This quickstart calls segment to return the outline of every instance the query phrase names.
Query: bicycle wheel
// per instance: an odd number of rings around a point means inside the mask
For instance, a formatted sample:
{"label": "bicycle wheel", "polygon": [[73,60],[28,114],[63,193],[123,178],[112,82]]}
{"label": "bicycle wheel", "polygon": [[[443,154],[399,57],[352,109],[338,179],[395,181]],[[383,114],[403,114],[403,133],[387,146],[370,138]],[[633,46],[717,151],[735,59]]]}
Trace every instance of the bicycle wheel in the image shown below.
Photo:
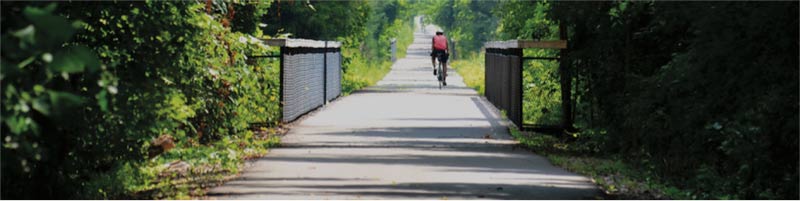
{"label": "bicycle wheel", "polygon": [[437,75],[438,81],[439,89],[442,89],[444,78],[443,72],[442,69],[442,64],[443,63],[439,62],[437,67],[438,75],[438,77]]}

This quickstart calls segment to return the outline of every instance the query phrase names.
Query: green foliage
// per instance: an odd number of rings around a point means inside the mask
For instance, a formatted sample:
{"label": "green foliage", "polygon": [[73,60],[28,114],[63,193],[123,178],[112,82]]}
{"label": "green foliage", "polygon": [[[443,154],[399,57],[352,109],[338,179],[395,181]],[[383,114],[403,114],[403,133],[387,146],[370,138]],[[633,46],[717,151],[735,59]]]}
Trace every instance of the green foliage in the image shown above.
{"label": "green foliage", "polygon": [[[558,61],[532,60],[525,62],[523,66],[523,81],[524,85],[523,96],[523,122],[538,125],[558,125],[562,116],[561,99],[561,89],[559,80]],[[540,56],[544,55],[549,56],[545,50],[526,50],[524,55],[533,55]]]}
{"label": "green foliage", "polygon": [[272,35],[277,35],[288,34],[294,38],[300,38],[320,40],[339,40],[343,37],[352,37],[361,40],[366,36],[365,23],[369,15],[370,8],[367,3],[358,1],[344,1],[340,2],[330,1],[279,1],[269,8],[268,14],[262,17],[262,22],[268,25],[264,29],[265,34]]}
{"label": "green foliage", "polygon": [[551,18],[561,20],[570,27],[570,46],[569,65],[577,69],[576,80],[582,83],[576,91],[579,101],[579,110],[597,112],[594,118],[585,116],[578,118],[597,124],[598,129],[608,131],[606,151],[631,156],[633,163],[645,167],[652,167],[655,174],[662,175],[672,183],[692,190],[692,198],[771,199],[798,199],[798,117],[796,113],[798,109],[797,84],[798,77],[797,60],[797,29],[774,32],[798,25],[797,10],[797,2],[697,2],[688,4],[668,2],[560,2],[554,3]]}
{"label": "green foliage", "polygon": [[493,1],[447,0],[449,1],[435,1],[425,2],[430,5],[425,10],[427,20],[441,27],[449,39],[456,42],[455,49],[458,54],[465,55],[478,52],[482,48],[484,43],[491,40],[497,25],[497,19],[491,12],[499,2]]}
{"label": "green foliage", "polygon": [[374,58],[380,60],[390,60],[391,54],[390,43],[392,39],[397,39],[397,48],[398,58],[402,58],[408,45],[413,42],[413,17],[410,12],[413,5],[405,1],[370,1],[369,4],[372,9],[366,24],[366,29],[371,31],[364,42],[364,47],[367,57]]}
{"label": "green foliage", "polygon": [[[300,2],[216,1],[142,2],[68,2],[56,4],[33,2],[3,2],[2,34],[2,176],[2,198],[84,198],[99,199],[122,198],[186,198],[202,194],[198,184],[213,183],[237,171],[244,159],[265,154],[267,148],[277,143],[274,127],[280,121],[278,60],[250,58],[247,56],[277,54],[277,49],[261,45],[255,38],[267,34],[281,34],[289,31],[304,38],[343,41],[344,88],[347,93],[378,81],[389,70],[388,56],[383,52],[371,54],[364,51],[367,19],[378,19],[369,22],[386,30],[370,40],[388,44],[388,38],[400,38],[401,50],[411,41],[410,11],[405,1],[379,3],[351,2]],[[154,141],[163,138],[171,138],[176,147],[166,151]],[[373,9],[393,12],[393,18],[371,18]],[[176,172],[170,168],[174,164],[185,165],[190,168]],[[309,14],[310,18],[286,18],[295,14]],[[272,13],[284,14],[276,22]]]}
{"label": "green foliage", "polygon": [[[523,81],[524,85],[523,96],[523,122],[527,124],[548,125],[557,125],[562,115],[560,86],[557,61],[537,60],[529,60],[524,62]],[[496,33],[497,37],[501,40],[523,39],[532,40],[552,40],[558,38],[558,24],[547,17],[551,8],[549,3],[541,1],[507,1],[499,4],[491,9],[491,13],[498,18]],[[533,49],[527,49],[522,53],[526,56],[541,57],[553,57],[557,56],[557,50]],[[478,74],[462,74],[466,78],[476,76],[483,76],[483,71],[474,72]],[[482,30],[485,36],[495,30]],[[479,86],[475,84],[477,88],[482,88],[482,80]],[[463,30],[469,27],[462,27]]]}
{"label": "green foliage", "polygon": [[388,72],[391,63],[385,61],[390,60],[390,41],[394,38],[398,38],[398,52],[404,52],[406,48],[413,40],[413,29],[411,23],[411,5],[406,1],[348,1],[344,2],[322,1],[292,1],[278,2],[270,8],[269,14],[264,16],[261,21],[268,25],[264,30],[265,34],[320,40],[337,40],[342,42],[343,94],[347,94],[377,82]]}
{"label": "green foliage", "polygon": [[[516,129],[510,129],[511,135],[518,141],[519,145],[532,151],[545,156],[555,165],[592,178],[597,185],[607,193],[605,199],[692,199],[690,191],[677,188],[673,185],[668,185],[663,178],[653,173],[647,169],[636,166],[632,166],[617,157],[599,156],[588,153],[595,153],[603,146],[597,146],[595,141],[572,141],[572,139],[560,139],[550,135],[535,133],[523,133]],[[586,148],[593,148],[593,151]]]}
{"label": "green foliage", "polygon": [[[172,186],[151,168],[176,160],[187,161],[194,167],[201,167],[205,164],[220,164],[233,171],[253,146],[263,151],[263,138],[252,134],[251,129],[275,125],[279,117],[277,62],[266,60],[247,60],[246,55],[265,55],[276,51],[260,45],[252,36],[232,31],[229,25],[233,15],[229,11],[236,7],[264,8],[265,2],[228,3],[220,1],[211,3],[181,2],[77,2],[43,5],[24,2],[3,5],[3,30],[13,30],[3,34],[2,77],[3,185],[2,198],[105,198],[126,197],[154,189],[146,186],[153,184]],[[159,136],[172,136],[177,147],[161,155],[149,154],[156,147],[149,142]],[[221,151],[236,153],[220,161],[207,160],[209,154]],[[248,20],[236,22],[234,26],[247,27]],[[264,12],[252,10],[254,16]]]}
{"label": "green foliage", "polygon": [[[701,2],[687,3],[626,1],[604,2],[586,2],[511,1],[500,4],[494,13],[500,18],[496,36],[502,39],[558,39],[557,27],[559,20],[568,26],[570,49],[565,61],[573,70],[573,97],[576,103],[576,125],[582,132],[571,133],[577,142],[567,143],[567,147],[579,147],[581,153],[619,154],[628,164],[647,170],[647,174],[659,176],[666,182],[688,190],[675,198],[726,199],[797,199],[798,191],[798,108],[797,29],[784,29],[798,26],[797,14],[797,2]],[[554,64],[531,62],[526,65],[525,78],[526,92],[525,107],[526,122],[534,123],[549,122],[548,118],[558,119],[556,113],[551,116],[537,114],[540,108],[559,110],[558,87]],[[524,52],[526,56],[554,56],[555,52],[529,51]]]}
{"label": "green foliage", "polygon": [[548,18],[548,13],[551,9],[550,4],[545,1],[523,1],[515,0],[502,3],[495,8],[492,12],[499,18],[496,32],[499,39],[504,40],[520,39],[537,40],[553,40],[558,39],[558,23]]}
{"label": "green foliage", "polygon": [[360,53],[352,49],[344,49],[342,53],[344,57],[352,59],[347,63],[348,67],[346,72],[343,76],[342,87],[342,94],[347,95],[355,91],[374,84],[381,80],[390,70],[391,62],[387,61],[380,62],[368,61],[362,57]]}
{"label": "green foliage", "polygon": [[368,29],[370,33],[363,35],[354,34],[345,38],[345,47],[342,51],[344,72],[342,86],[342,90],[343,94],[349,94],[359,89],[375,84],[383,78],[390,70],[392,63],[389,61],[391,57],[391,50],[390,46],[391,40],[396,39],[398,58],[403,57],[408,46],[413,42],[412,7],[413,5],[406,1],[400,0],[398,1],[369,1],[363,3],[369,6],[365,25],[363,28],[365,34]]}
{"label": "green foliage", "polygon": [[[18,13],[25,17],[16,19],[15,24],[4,24],[8,31],[2,35],[2,124],[2,158],[3,198],[13,192],[36,193],[45,196],[55,194],[57,190],[48,188],[23,188],[30,181],[57,184],[71,184],[60,187],[65,193],[80,187],[71,181],[77,176],[72,173],[80,171],[88,165],[80,161],[69,161],[76,155],[70,148],[87,141],[91,141],[90,137],[68,135],[88,128],[82,121],[100,116],[109,112],[108,107],[99,107],[107,101],[106,95],[117,93],[117,88],[113,83],[114,77],[105,66],[101,66],[96,55],[84,45],[71,42],[75,34],[84,24],[79,21],[70,21],[63,17],[53,14],[58,5],[50,4],[44,7],[17,7]],[[84,146],[96,146],[91,143]]]}
{"label": "green foliage", "polygon": [[263,35],[261,28],[267,25],[261,22],[262,17],[268,14],[268,8],[272,5],[272,1],[247,1],[247,3],[230,3],[222,1],[217,1],[214,3],[225,4],[231,4],[232,9],[232,13],[224,9],[220,9],[221,13],[231,15],[234,17],[231,21],[231,28],[233,32],[238,32],[248,34],[252,34],[255,36],[259,36]]}
{"label": "green foliage", "polygon": [[457,70],[458,74],[462,76],[464,81],[467,86],[472,88],[476,90],[479,94],[483,95],[485,91],[485,79],[484,58],[483,54],[480,54],[480,56],[475,56],[467,57],[468,59],[456,60],[449,64],[451,67]]}

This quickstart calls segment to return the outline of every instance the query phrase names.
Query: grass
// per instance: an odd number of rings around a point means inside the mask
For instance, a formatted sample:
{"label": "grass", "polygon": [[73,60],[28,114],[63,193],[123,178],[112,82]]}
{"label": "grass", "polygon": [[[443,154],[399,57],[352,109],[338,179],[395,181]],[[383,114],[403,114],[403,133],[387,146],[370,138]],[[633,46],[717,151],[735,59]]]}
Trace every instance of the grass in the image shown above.
{"label": "grass", "polygon": [[[523,133],[515,128],[510,128],[511,135],[519,141],[519,145],[545,157],[555,165],[589,177],[613,199],[693,199],[691,192],[668,185],[653,173],[644,169],[634,167],[623,161],[621,156],[605,155],[600,152],[602,146],[598,140],[574,140],[586,138],[585,136],[602,135],[591,131],[584,131],[584,133],[576,133],[571,140],[561,139],[548,135],[533,133]],[[450,64],[464,79],[466,85],[477,90],[482,96],[485,91],[483,53],[479,56],[473,55],[464,59],[454,61]]]}
{"label": "grass", "polygon": [[[524,65],[523,77],[524,87],[523,101],[524,123],[529,124],[535,124],[548,125],[557,124],[561,117],[560,92],[560,86],[557,78],[551,75],[557,68],[557,62],[535,60],[537,61],[527,61]],[[484,53],[474,54],[474,53],[463,59],[452,61],[451,65],[464,79],[464,81],[467,86],[476,90],[482,96],[485,92],[485,84]]]}
{"label": "grass", "polygon": [[[356,48],[344,48],[342,53],[344,57],[349,58],[350,62],[344,65],[345,72],[343,76],[342,87],[342,91],[343,97],[353,92],[375,84],[382,79],[391,70],[392,62],[390,61],[378,61],[373,59],[365,58],[363,54]],[[397,58],[404,58],[408,47],[413,41],[413,26],[409,25],[400,26],[400,33],[397,40]]]}
{"label": "grass", "polygon": [[456,60],[450,63],[451,67],[455,69],[463,78],[466,85],[471,88],[475,89],[481,95],[483,95],[485,91],[484,60],[483,54],[478,54],[481,56],[472,55],[464,59]]}
{"label": "grass", "polygon": [[86,197],[94,199],[191,199],[204,196],[206,189],[234,177],[241,169],[246,160],[263,156],[267,153],[269,148],[280,143],[275,129],[261,128],[260,131],[245,131],[239,135],[226,137],[219,141],[209,145],[202,145],[190,143],[178,143],[177,147],[154,157],[141,162],[128,162],[115,168],[110,173],[97,175],[87,186],[87,192],[82,192]]}
{"label": "grass", "polygon": [[510,131],[513,137],[519,141],[520,145],[536,153],[547,157],[549,161],[555,165],[589,177],[612,199],[693,199],[690,191],[682,190],[667,184],[654,174],[646,170],[632,166],[625,162],[619,156],[596,154],[591,154],[585,147],[593,147],[585,142],[568,142],[549,135],[533,133],[523,133],[512,127]]}
{"label": "grass", "polygon": [[400,33],[397,39],[397,58],[405,58],[407,51],[408,46],[413,43],[414,38],[413,31],[414,33],[414,28],[413,23],[409,23],[407,21],[405,26],[400,26],[400,30],[399,31]]}
{"label": "grass", "polygon": [[[356,53],[350,53],[354,55],[351,63],[345,67],[345,73],[343,74],[342,87],[342,95],[345,96],[353,92],[375,84],[379,81],[390,71],[392,63],[389,61],[368,61],[362,58],[360,54]],[[349,51],[355,51],[354,49]]]}

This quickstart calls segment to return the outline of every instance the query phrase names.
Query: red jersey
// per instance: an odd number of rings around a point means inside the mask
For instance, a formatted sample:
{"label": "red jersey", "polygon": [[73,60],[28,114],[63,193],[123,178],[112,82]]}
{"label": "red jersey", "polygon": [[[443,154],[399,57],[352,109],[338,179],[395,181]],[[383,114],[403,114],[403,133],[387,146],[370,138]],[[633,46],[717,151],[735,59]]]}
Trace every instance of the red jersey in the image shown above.
{"label": "red jersey", "polygon": [[448,49],[447,44],[447,40],[445,36],[443,35],[437,35],[433,37],[433,43],[434,49],[439,50],[446,50]]}

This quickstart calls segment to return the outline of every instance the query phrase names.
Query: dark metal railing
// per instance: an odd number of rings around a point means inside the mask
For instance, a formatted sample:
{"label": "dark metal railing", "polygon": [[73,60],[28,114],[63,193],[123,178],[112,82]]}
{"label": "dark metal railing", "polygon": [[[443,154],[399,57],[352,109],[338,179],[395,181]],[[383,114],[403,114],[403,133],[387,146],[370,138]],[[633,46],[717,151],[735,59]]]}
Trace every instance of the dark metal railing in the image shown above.
{"label": "dark metal railing", "polygon": [[[485,98],[499,109],[505,111],[508,118],[517,128],[528,130],[547,131],[545,132],[559,131],[572,126],[571,108],[570,85],[570,79],[561,79],[562,89],[562,108],[566,118],[562,118],[560,125],[528,125],[524,124],[523,97],[523,61],[531,59],[552,60],[559,60],[564,56],[567,45],[565,40],[551,41],[542,41],[514,40],[510,41],[496,41],[485,43]],[[523,56],[523,49],[533,48],[562,49],[561,57],[527,57]],[[559,67],[559,71],[562,77],[568,76],[566,67],[562,61]]]}
{"label": "dark metal railing", "polygon": [[340,43],[333,41],[319,41],[300,39],[269,39],[264,41],[267,45],[280,47],[280,102],[283,122],[290,122],[311,111],[326,104],[340,95],[341,91],[341,56]]}
{"label": "dark metal railing", "polygon": [[325,87],[326,91],[325,96],[326,103],[338,97],[341,93],[342,72],[341,59],[341,53],[338,48],[334,49],[329,47],[329,51],[325,53],[326,69],[325,76],[326,74],[325,81],[326,85]]}
{"label": "dark metal railing", "polygon": [[517,49],[487,48],[485,56],[485,97],[500,110],[506,111],[506,115],[515,125],[522,126],[522,115],[522,49]]}

